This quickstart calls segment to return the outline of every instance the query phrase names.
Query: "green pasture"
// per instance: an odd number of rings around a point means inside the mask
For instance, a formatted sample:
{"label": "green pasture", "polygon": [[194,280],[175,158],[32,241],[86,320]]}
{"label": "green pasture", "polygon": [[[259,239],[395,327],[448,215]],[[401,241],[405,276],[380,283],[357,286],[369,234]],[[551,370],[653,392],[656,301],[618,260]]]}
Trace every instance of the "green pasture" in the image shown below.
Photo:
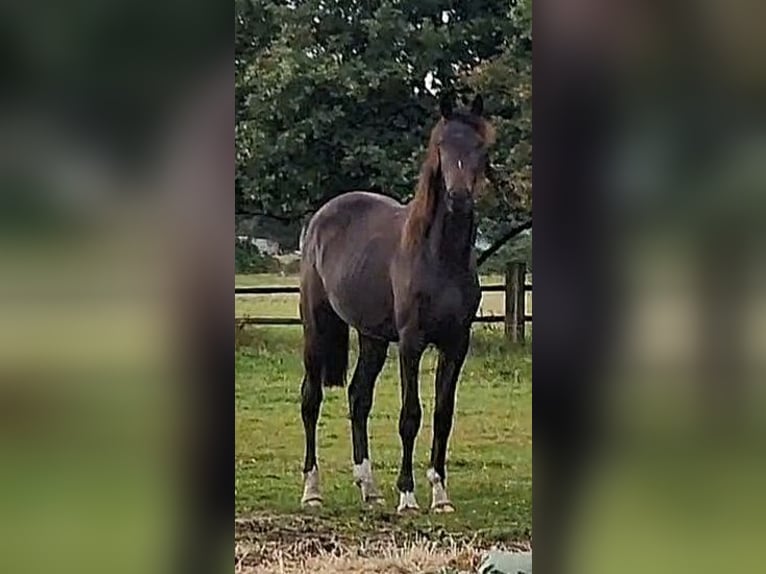
{"label": "green pasture", "polygon": [[[318,454],[324,505],[317,518],[334,531],[353,534],[393,529],[427,532],[441,531],[490,540],[528,541],[531,529],[532,448],[531,355],[529,347],[509,348],[499,328],[476,325],[473,330],[472,346],[459,385],[455,421],[448,457],[448,489],[458,511],[451,515],[429,515],[430,493],[425,476],[430,451],[436,354],[429,349],[421,364],[421,392],[424,414],[415,452],[416,493],[423,515],[407,519],[395,515],[397,496],[395,484],[401,454],[398,427],[400,397],[396,349],[392,344],[386,365],[378,381],[370,423],[371,457],[378,481],[387,498],[385,508],[371,512],[363,509],[357,488],[352,484],[350,432],[345,389],[326,389],[318,431]],[[303,512],[299,504],[302,488],[303,437],[299,392],[302,375],[300,326],[254,327],[239,331],[236,355],[236,417],[235,500],[237,517],[263,516],[290,521]],[[237,298],[236,315],[297,316],[297,301],[293,295]],[[294,279],[273,276],[237,276],[236,285],[287,284]],[[485,298],[487,308],[502,314],[502,292]],[[355,363],[356,347],[352,341],[351,366]],[[490,277],[485,282],[500,283],[500,277]]]}

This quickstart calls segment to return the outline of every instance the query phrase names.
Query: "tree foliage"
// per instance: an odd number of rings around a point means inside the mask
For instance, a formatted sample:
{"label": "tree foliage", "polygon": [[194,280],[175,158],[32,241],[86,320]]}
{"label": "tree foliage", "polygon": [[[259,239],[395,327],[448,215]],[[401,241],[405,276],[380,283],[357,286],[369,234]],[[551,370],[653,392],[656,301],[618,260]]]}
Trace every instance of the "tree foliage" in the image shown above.
{"label": "tree foliage", "polygon": [[503,227],[531,213],[531,0],[479,0],[464,2],[437,0],[293,0],[236,0],[236,146],[237,150],[236,203],[238,214],[265,214],[276,219],[299,220],[336,195],[354,189],[371,189],[405,200],[412,195],[428,132],[437,119],[438,100],[444,90],[463,100],[476,91],[483,92],[488,112],[498,128],[498,141],[492,152],[493,178],[481,206],[481,231],[489,241],[502,234]]}
{"label": "tree foliage", "polygon": [[252,244],[238,242],[235,246],[235,273],[275,273],[280,271],[281,267],[279,260],[267,254],[262,253]]}

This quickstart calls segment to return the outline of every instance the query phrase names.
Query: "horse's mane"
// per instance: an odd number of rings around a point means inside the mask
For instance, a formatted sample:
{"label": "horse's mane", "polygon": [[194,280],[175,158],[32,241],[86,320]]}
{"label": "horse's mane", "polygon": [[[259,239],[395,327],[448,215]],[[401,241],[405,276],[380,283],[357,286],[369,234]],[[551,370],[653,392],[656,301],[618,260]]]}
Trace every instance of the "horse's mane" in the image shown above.
{"label": "horse's mane", "polygon": [[[434,127],[431,132],[425,158],[421,168],[414,198],[408,203],[408,215],[403,229],[402,244],[408,248],[417,245],[426,234],[434,214],[438,191],[437,187],[440,183],[437,177],[439,168],[438,144],[447,121],[442,117]],[[481,117],[464,111],[455,111],[448,121],[460,121],[475,130],[483,140],[485,146],[491,145],[494,141],[495,134],[493,126],[487,121]]]}

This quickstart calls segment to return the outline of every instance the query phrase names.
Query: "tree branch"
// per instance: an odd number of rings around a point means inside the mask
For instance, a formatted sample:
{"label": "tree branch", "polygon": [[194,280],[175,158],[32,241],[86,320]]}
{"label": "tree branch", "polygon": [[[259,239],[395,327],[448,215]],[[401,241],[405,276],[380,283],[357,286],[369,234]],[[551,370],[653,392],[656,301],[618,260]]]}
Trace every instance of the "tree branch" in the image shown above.
{"label": "tree branch", "polygon": [[505,234],[497,240],[487,249],[480,254],[477,259],[477,266],[481,266],[484,262],[501,248],[509,241],[523,231],[532,228],[532,220],[531,216],[528,220],[512,228]]}

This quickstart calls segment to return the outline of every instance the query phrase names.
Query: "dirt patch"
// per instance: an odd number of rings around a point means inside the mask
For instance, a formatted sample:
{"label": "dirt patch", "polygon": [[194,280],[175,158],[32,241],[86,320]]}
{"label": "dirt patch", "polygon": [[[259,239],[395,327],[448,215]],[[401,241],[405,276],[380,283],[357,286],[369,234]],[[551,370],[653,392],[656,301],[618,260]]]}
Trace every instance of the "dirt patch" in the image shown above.
{"label": "dirt patch", "polygon": [[493,548],[522,551],[530,550],[530,543],[490,541],[473,534],[450,533],[440,529],[428,531],[407,528],[392,522],[389,526],[382,525],[380,519],[368,525],[361,523],[356,530],[340,527],[333,520],[309,515],[295,515],[277,516],[263,514],[235,520],[235,554],[236,572],[243,574],[278,572],[302,574],[310,572],[367,573],[451,573],[474,572],[487,551]]}

